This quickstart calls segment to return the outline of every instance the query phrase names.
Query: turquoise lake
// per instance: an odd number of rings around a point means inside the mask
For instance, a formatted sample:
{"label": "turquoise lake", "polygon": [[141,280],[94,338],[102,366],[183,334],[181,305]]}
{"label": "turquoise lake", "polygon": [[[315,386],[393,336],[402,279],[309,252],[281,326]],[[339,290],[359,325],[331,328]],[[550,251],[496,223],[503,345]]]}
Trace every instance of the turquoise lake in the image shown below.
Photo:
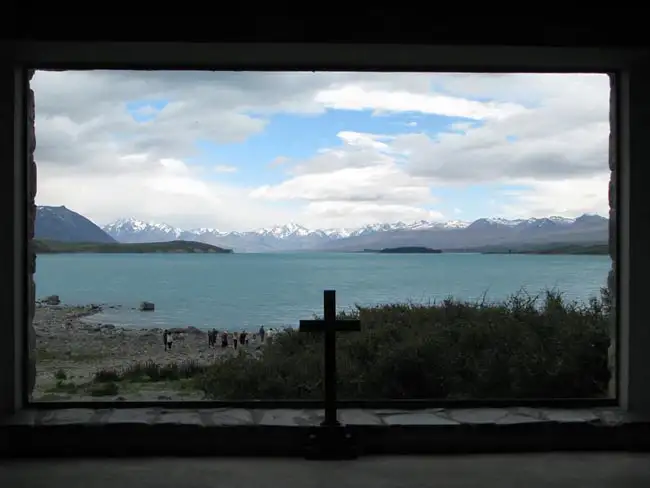
{"label": "turquoise lake", "polygon": [[[477,301],[485,294],[489,300],[500,300],[523,289],[531,295],[550,288],[563,292],[568,299],[584,300],[597,295],[606,282],[611,260],[606,256],[568,256],[536,255],[427,254],[393,255],[333,253],[298,253],[293,254],[174,255],[168,254],[76,254],[44,255],[38,256],[36,280],[38,298],[53,294],[59,295],[63,304],[98,304],[117,305],[90,319],[99,322],[142,327],[167,326],[190,326],[233,330],[255,328],[261,325],[296,326],[300,319],[307,319],[322,310],[322,290],[336,289],[339,310],[355,305],[410,301],[429,302],[450,297]],[[155,302],[156,312],[140,312],[134,309],[143,300]]]}

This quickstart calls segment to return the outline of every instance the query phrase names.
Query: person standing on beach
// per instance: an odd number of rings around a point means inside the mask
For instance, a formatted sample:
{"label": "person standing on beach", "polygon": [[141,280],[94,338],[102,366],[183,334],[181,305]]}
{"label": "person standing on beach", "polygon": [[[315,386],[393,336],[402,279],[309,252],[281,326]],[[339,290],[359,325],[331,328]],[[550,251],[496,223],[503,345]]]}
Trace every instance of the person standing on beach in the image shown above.
{"label": "person standing on beach", "polygon": [[235,350],[237,350],[238,344],[238,336],[236,332],[233,332],[232,338],[233,340],[233,346]]}
{"label": "person standing on beach", "polygon": [[223,331],[221,338],[222,337],[221,347],[223,348],[227,348],[228,346],[228,333],[227,331]]}
{"label": "person standing on beach", "polygon": [[211,348],[213,344],[214,337],[213,336],[213,331],[211,330],[209,330],[207,335],[208,337],[208,344],[209,348]]}
{"label": "person standing on beach", "polygon": [[167,341],[167,347],[170,351],[172,349],[173,339],[173,334],[168,332],[166,337]]}
{"label": "person standing on beach", "polygon": [[168,331],[166,330],[164,330],[163,335],[163,344],[166,351],[167,349],[167,341]]}
{"label": "person standing on beach", "polygon": [[261,326],[259,330],[259,335],[261,343],[264,343],[265,337],[265,331],[264,326]]}

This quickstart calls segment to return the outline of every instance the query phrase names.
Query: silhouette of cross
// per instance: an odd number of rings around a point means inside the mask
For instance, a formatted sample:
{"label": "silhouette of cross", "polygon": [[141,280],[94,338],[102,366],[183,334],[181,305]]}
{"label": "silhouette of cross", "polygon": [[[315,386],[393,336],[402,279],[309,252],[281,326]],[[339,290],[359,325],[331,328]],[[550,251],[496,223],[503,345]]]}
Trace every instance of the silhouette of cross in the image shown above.
{"label": "silhouette of cross", "polygon": [[336,332],[359,331],[361,327],[360,320],[342,319],[336,319],[336,290],[324,290],[324,314],[323,319],[315,320],[300,320],[299,332],[324,332],[324,391],[325,417],[322,426],[333,427],[340,425],[337,418],[337,382],[336,359]]}

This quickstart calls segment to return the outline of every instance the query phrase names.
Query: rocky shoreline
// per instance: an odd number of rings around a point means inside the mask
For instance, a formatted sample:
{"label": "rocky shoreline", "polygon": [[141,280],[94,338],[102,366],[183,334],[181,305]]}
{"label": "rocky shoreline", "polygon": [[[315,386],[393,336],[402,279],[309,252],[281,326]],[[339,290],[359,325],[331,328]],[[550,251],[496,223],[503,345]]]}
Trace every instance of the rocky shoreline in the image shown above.
{"label": "rocky shoreline", "polygon": [[[103,311],[104,305],[75,306],[53,305],[38,301],[34,321],[34,328],[36,333],[37,375],[32,401],[104,401],[117,400],[136,401],[159,400],[199,400],[203,398],[202,392],[179,388],[183,385],[159,383],[138,383],[114,396],[92,396],[82,388],[65,387],[89,384],[97,371],[105,369],[121,370],[134,363],[152,361],[160,365],[190,361],[207,364],[234,353],[232,346],[226,349],[209,347],[207,332],[191,327],[184,329],[173,329],[175,340],[171,351],[165,351],[162,338],[163,328],[129,328],[106,324],[93,323],[83,319]],[[261,354],[261,344],[253,342],[244,348],[252,354]],[[62,386],[62,376],[66,380]]]}

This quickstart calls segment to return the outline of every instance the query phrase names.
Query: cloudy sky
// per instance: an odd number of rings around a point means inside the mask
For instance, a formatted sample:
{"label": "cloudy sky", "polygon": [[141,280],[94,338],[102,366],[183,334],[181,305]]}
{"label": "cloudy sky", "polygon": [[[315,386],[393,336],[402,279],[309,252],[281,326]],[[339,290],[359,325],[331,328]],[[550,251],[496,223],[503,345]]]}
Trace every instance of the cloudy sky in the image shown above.
{"label": "cloudy sky", "polygon": [[38,205],[65,205],[101,224],[126,216],[184,227],[213,227],[223,230],[242,230],[293,222],[312,228],[355,227],[370,223],[420,220],[471,220],[488,216],[506,217],[575,216],[585,213],[607,214],[608,78],[604,75],[389,74],[372,73],[282,73],[73,71],[37,73],[32,82],[36,99]]}

